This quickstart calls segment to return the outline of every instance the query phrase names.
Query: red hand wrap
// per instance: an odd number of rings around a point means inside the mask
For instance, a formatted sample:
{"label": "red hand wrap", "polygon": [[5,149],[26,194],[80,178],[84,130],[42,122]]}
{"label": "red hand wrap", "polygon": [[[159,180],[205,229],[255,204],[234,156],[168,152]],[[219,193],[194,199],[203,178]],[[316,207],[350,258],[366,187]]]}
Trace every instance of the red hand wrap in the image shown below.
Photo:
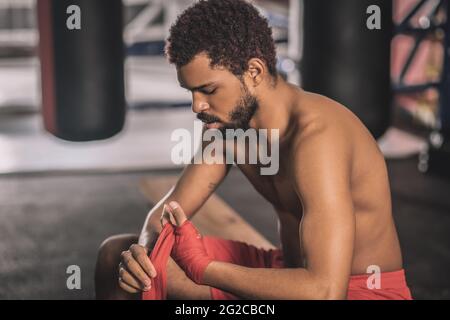
{"label": "red hand wrap", "polygon": [[175,261],[185,272],[191,280],[198,284],[203,284],[202,281],[203,275],[208,265],[212,260],[208,255],[204,247],[203,238],[199,233],[191,221],[187,220],[179,227],[175,227],[175,242],[171,254],[172,257]]}

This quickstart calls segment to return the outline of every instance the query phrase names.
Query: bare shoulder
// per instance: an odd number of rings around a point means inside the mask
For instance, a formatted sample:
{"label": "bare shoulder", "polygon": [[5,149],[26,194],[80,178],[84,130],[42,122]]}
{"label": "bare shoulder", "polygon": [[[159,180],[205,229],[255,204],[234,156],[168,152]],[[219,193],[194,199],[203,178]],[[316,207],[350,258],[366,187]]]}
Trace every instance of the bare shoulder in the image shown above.
{"label": "bare shoulder", "polygon": [[333,127],[339,128],[342,130],[353,130],[364,126],[358,117],[350,110],[345,106],[334,100],[322,95],[305,91],[301,91],[298,102],[298,108],[304,116],[307,122],[311,120],[315,120],[327,125],[329,127]]}
{"label": "bare shoulder", "polygon": [[[318,157],[324,157],[333,160],[336,164],[340,161],[341,163],[356,164],[357,168],[351,171],[360,172],[364,162],[366,167],[370,162],[369,159],[371,159],[383,157],[375,140],[369,131],[361,121],[353,112],[343,105],[327,97],[318,94],[302,91],[299,99],[297,116],[298,129],[293,140],[293,155],[299,160],[303,160],[312,165],[316,162]],[[306,160],[311,157],[311,161]]]}
{"label": "bare shoulder", "polygon": [[343,113],[334,109],[344,108],[330,99],[317,95],[304,97],[302,101],[303,105],[299,113],[294,114],[298,117],[298,128],[292,139],[291,151],[292,157],[291,166],[293,182],[305,208],[316,208],[314,212],[329,207],[346,206],[352,201],[347,201],[350,197],[350,190],[354,159],[354,140],[352,136],[352,132],[347,125],[342,125],[343,121],[349,121]]}
{"label": "bare shoulder", "polygon": [[349,110],[344,106],[335,101],[324,96],[304,91],[300,95],[297,108],[296,117],[296,121],[298,129],[294,138],[294,145],[298,147],[307,144],[314,139],[313,144],[327,145],[336,143],[351,144],[352,133],[358,125],[358,118]]}

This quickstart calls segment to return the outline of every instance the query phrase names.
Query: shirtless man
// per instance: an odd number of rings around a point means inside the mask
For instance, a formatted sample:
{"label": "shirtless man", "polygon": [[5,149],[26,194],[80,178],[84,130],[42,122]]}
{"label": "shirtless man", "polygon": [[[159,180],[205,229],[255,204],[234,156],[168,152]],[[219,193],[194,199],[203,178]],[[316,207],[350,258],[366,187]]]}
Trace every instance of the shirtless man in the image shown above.
{"label": "shirtless man", "polygon": [[[278,174],[265,176],[260,175],[260,165],[238,164],[239,168],[252,184],[273,206],[277,212],[285,268],[276,269],[262,268],[249,269],[238,265],[213,262],[207,268],[203,277],[209,285],[193,283],[171,258],[167,264],[168,283],[167,291],[169,299],[211,299],[210,286],[218,287],[243,298],[264,299],[346,299],[350,276],[366,274],[368,266],[377,265],[383,273],[403,271],[401,250],[391,210],[391,201],[388,176],[384,158],[371,134],[356,116],[344,106],[323,96],[307,92],[287,82],[275,72],[276,55],[270,28],[254,7],[242,0],[209,0],[200,2],[186,10],[172,27],[166,50],[170,62],[176,65],[179,84],[192,92],[192,109],[208,128],[224,129],[229,128],[279,129],[280,159]],[[175,201],[188,219],[192,217],[226,176],[230,166],[226,164],[203,164],[188,164],[175,187],[149,213],[140,235],[121,235],[108,238],[100,248],[96,270],[96,292],[99,299],[125,299],[140,298],[142,291],[151,290],[150,278],[158,276],[148,256],[162,228],[160,220],[164,205]]]}

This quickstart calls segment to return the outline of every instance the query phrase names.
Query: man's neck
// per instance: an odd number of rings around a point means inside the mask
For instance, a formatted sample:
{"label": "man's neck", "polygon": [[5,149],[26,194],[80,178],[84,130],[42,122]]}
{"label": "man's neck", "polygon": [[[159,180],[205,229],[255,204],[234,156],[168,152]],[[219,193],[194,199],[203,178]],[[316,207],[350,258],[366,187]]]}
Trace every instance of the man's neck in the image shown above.
{"label": "man's neck", "polygon": [[258,98],[259,106],[258,110],[250,122],[250,127],[257,129],[279,129],[279,137],[281,141],[286,134],[287,134],[292,116],[295,111],[296,100],[298,99],[300,90],[287,82],[279,75],[275,86],[267,90],[262,94],[260,94]]}

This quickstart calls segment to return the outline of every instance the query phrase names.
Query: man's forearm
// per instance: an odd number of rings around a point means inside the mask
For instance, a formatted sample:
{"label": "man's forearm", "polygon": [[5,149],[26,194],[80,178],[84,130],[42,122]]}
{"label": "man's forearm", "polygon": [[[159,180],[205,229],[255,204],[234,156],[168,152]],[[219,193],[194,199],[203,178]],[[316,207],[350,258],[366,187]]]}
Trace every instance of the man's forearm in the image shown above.
{"label": "man's forearm", "polygon": [[[177,196],[173,192],[173,187],[151,210],[148,214],[145,221],[139,238],[138,243],[139,244],[148,248],[152,248],[154,245],[162,229],[161,220],[161,216],[163,212],[164,205],[169,203],[172,201],[179,201]],[[194,213],[193,213],[188,217],[192,217]]]}
{"label": "man's forearm", "polygon": [[139,237],[138,244],[151,249],[154,245],[162,229],[160,222],[160,218],[162,213],[162,205],[159,203],[149,212],[144,223],[141,233]]}
{"label": "man's forearm", "polygon": [[203,277],[203,283],[229,292],[243,298],[250,299],[291,299],[295,300],[308,299],[324,299],[333,298],[329,293],[328,286],[322,281],[312,275],[307,269],[299,268],[249,268],[233,264],[223,262],[213,261],[208,266]]}
{"label": "man's forearm", "polygon": [[155,226],[154,230],[151,226],[148,226],[148,229],[143,230],[139,236],[138,243],[140,245],[145,247],[149,249],[153,248],[159,235],[159,231],[158,231]]}

